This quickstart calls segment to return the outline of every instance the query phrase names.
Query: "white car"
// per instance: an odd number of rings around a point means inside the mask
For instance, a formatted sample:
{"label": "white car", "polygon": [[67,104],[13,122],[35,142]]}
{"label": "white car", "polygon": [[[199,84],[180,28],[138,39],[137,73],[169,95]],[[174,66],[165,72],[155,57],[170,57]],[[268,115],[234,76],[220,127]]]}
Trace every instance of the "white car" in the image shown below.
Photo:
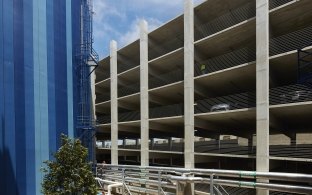
{"label": "white car", "polygon": [[231,108],[230,104],[222,103],[221,104],[217,104],[211,107],[210,112],[223,111],[227,111],[231,109]]}

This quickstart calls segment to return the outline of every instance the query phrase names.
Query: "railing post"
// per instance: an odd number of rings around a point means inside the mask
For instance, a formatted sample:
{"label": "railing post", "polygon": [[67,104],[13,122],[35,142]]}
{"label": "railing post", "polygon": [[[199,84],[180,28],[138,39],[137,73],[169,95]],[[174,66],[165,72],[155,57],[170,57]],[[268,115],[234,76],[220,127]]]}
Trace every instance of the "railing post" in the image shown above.
{"label": "railing post", "polygon": [[214,190],[213,192],[214,188],[213,178],[214,180],[214,174],[211,174],[210,177],[210,195],[214,195]]}
{"label": "railing post", "polygon": [[122,185],[123,183],[122,190],[122,195],[124,195],[125,189],[125,170],[123,167],[122,172]]}
{"label": "railing post", "polygon": [[158,171],[158,194],[160,195],[161,193],[161,171]]}
{"label": "railing post", "polygon": [[185,188],[185,184],[181,182],[177,181],[176,186],[176,195],[184,195]]}

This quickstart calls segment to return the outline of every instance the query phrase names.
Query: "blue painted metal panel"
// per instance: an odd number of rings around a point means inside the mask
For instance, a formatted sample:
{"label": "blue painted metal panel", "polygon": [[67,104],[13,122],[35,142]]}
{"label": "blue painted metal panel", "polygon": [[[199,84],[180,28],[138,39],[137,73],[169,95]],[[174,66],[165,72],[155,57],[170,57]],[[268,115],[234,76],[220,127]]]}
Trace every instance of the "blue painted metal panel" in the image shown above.
{"label": "blue painted metal panel", "polygon": [[24,95],[26,89],[24,83],[24,54],[22,48],[24,48],[24,36],[23,38],[24,33],[23,10],[23,0],[14,0],[14,35],[13,33],[14,38],[13,42],[14,50],[14,78],[15,84],[14,82],[15,88],[15,115],[16,127],[15,125],[16,131],[15,137],[16,151],[16,161],[18,162],[16,166],[16,174],[17,190],[17,194],[26,194],[26,164],[25,157],[26,159],[25,152],[25,138],[26,134],[25,129],[25,99]]}
{"label": "blue painted metal panel", "polygon": [[75,121],[77,113],[77,97],[75,99],[77,78],[75,70],[76,66],[74,59],[76,49],[80,41],[80,0],[75,1],[69,0],[0,0],[0,128],[0,194],[24,194],[29,195],[40,194],[42,177],[40,170],[44,160],[48,160],[59,145],[59,136],[61,132],[72,136],[76,135],[75,130]]}
{"label": "blue painted metal panel", "polygon": [[[4,75],[3,56],[3,42],[4,36],[3,31],[4,27],[3,22],[3,3],[1,0],[0,5],[0,173],[4,173],[4,162],[3,158],[4,150],[4,83],[3,79]],[[0,189],[5,189],[5,176],[1,177],[0,178]]]}
{"label": "blue painted metal panel", "polygon": [[41,163],[41,157],[40,136],[40,91],[37,89],[40,89],[40,74],[39,69],[40,71],[39,58],[39,46],[38,48],[39,40],[39,22],[38,24],[39,16],[39,1],[41,0],[34,0],[33,3],[33,53],[34,57],[33,64],[34,62],[33,68],[34,74],[33,72],[34,78],[34,111],[35,135],[35,177],[36,193],[37,195],[40,191],[39,185],[41,180],[41,174],[38,169]]}
{"label": "blue painted metal panel", "polygon": [[34,67],[33,62],[34,62],[33,41],[33,20],[29,19],[33,17],[33,0],[23,0],[24,6],[23,20],[24,24],[24,77],[25,87],[25,102],[25,127],[26,135],[25,139],[26,143],[25,149],[26,157],[26,195],[36,194],[35,191],[36,188],[35,177],[36,170],[35,165],[35,135],[34,112],[34,70],[33,72]]}
{"label": "blue painted metal panel", "polygon": [[16,158],[15,135],[15,113],[14,106],[15,108],[14,95],[14,69],[13,32],[13,0],[3,0],[3,4],[4,8],[2,14],[3,12],[3,30],[4,34],[3,35],[4,39],[3,40],[4,48],[3,52],[4,78],[4,95],[5,93],[4,102],[4,150],[3,154],[5,161],[4,170],[5,168],[5,186],[4,190],[5,194],[16,194],[16,188],[17,190],[16,181]]}
{"label": "blue painted metal panel", "polygon": [[[81,17],[80,14],[81,4],[81,0],[74,0],[76,1],[72,1],[72,47],[74,48],[72,52],[74,65],[75,68],[73,68],[73,80],[76,81],[77,81],[78,78],[77,75],[76,67],[77,69],[77,61],[75,57],[77,54],[77,47],[80,43],[81,42],[80,29],[81,31],[80,22]],[[73,98],[73,102],[75,106],[73,108],[73,115],[76,116],[77,116],[77,112],[78,108],[77,109],[78,101],[78,82],[73,82],[73,94],[74,94]],[[77,125],[77,120],[74,120],[74,127],[78,126]],[[75,135],[73,136],[77,137],[78,136],[78,132],[76,130],[74,133]]]}
{"label": "blue painted metal panel", "polygon": [[[61,133],[68,134],[68,127],[67,116],[68,118],[67,109],[67,67],[63,65],[67,63],[66,52],[67,51],[66,46],[66,2],[58,0],[55,2],[54,13],[55,13],[54,17],[55,23],[54,22],[55,42],[56,44],[54,49],[55,51],[55,56],[59,56],[55,60],[55,75],[56,99],[56,114],[57,112],[56,119],[56,136],[59,137]],[[60,146],[59,140],[57,140],[57,146]]]}
{"label": "blue painted metal panel", "polygon": [[40,167],[42,166],[44,160],[49,160],[49,139],[48,141],[49,130],[48,123],[49,125],[48,115],[49,117],[48,108],[48,88],[47,81],[48,83],[47,68],[47,45],[46,12],[46,0],[35,0],[34,3],[34,13],[33,17],[34,35],[34,68],[35,102],[35,133],[36,155],[36,193],[40,195],[41,189],[40,185],[43,179],[43,175],[40,171]]}
{"label": "blue painted metal panel", "polygon": [[54,56],[54,45],[58,43],[54,41],[54,27],[53,29],[54,21],[54,5],[55,1],[47,1],[47,46],[48,58],[47,62],[48,66],[48,90],[49,122],[49,150],[50,160],[52,157],[52,152],[50,151],[56,151],[57,147],[56,146],[56,139],[57,139],[55,130],[56,128],[56,122],[55,101],[55,67],[55,62],[54,58],[58,56]]}

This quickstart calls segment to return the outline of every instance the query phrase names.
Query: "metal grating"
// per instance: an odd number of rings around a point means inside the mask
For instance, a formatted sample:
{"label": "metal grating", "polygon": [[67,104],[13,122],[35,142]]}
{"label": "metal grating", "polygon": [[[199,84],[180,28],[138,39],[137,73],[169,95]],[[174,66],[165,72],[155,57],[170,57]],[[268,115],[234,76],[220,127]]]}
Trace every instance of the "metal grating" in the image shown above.
{"label": "metal grating", "polygon": [[[219,56],[203,61],[197,62],[195,65],[195,73],[194,71],[195,76],[198,76],[203,74],[207,74],[213,72],[225,69],[239,65],[250,62],[255,61],[256,57],[256,51],[255,47],[246,47],[239,49]],[[202,65],[204,65],[205,69],[200,70]]]}
{"label": "metal grating", "polygon": [[[210,73],[243,64],[251,62],[256,60],[256,51],[255,47],[245,47],[219,56],[218,56],[201,61],[195,63],[194,75],[197,76]],[[312,30],[312,26],[311,26],[274,38],[270,39],[270,56],[272,56],[283,53],[295,50],[304,46],[309,45],[312,41],[312,36],[311,38]],[[203,64],[205,67],[204,69],[200,69]]]}
{"label": "metal grating", "polygon": [[[237,139],[233,139],[231,140],[221,140],[199,141],[194,143],[195,152],[200,153],[228,154],[237,155],[256,155],[256,146],[243,146],[239,144]],[[269,148],[270,152],[270,156],[282,157],[297,158],[305,158],[312,159],[312,144],[299,144],[297,145],[271,145]],[[172,143],[171,150],[168,143],[157,144],[155,143],[153,147],[148,147],[152,150],[169,151],[177,151],[184,152],[184,142],[179,142],[177,143]],[[140,148],[140,145],[136,146],[137,145],[126,145],[122,147],[128,149]]]}
{"label": "metal grating", "polygon": [[305,85],[299,84],[295,84],[297,85],[292,85],[275,88],[270,89],[270,97],[269,95],[270,101],[270,105],[284,104],[288,103],[303,102],[308,101],[312,101],[312,91],[311,87]]}
{"label": "metal grating", "polygon": [[238,109],[255,107],[256,105],[256,97],[254,92],[249,92],[245,93],[237,94],[225,96],[200,100],[196,101],[194,111],[196,113],[205,113],[213,111],[214,106],[223,104],[228,105],[228,109],[233,110]]}
{"label": "metal grating", "polygon": [[294,0],[270,0],[269,3],[269,9],[273,9],[283,5],[292,1]]}
{"label": "metal grating", "polygon": [[270,56],[272,56],[290,51],[299,49],[306,45],[310,44],[312,41],[312,35],[311,37],[312,31],[312,26],[308,26],[308,27],[289,33],[272,39],[270,41]]}
{"label": "metal grating", "polygon": [[274,145],[270,146],[270,156],[282,157],[301,158],[306,158],[311,159],[312,157],[312,145],[310,144],[299,144],[297,145]]}
{"label": "metal grating", "polygon": [[151,89],[162,86],[167,85],[171,83],[176,83],[174,82],[182,81],[184,77],[184,73],[183,70],[179,69],[174,71],[164,74],[155,76],[149,79],[149,89]]}
{"label": "metal grating", "polygon": [[[195,27],[195,41],[196,41],[211,35],[242,22],[256,16],[256,6],[254,2],[251,2],[233,10],[229,10],[229,12],[223,15],[197,27]],[[269,5],[270,9],[274,9],[275,8],[283,5],[292,1],[294,0],[270,0]]]}
{"label": "metal grating", "polygon": [[180,116],[184,115],[184,105],[182,104],[172,104],[174,105],[169,105],[165,106],[150,108],[149,110],[149,114],[150,118],[158,118],[167,117],[176,116]]}

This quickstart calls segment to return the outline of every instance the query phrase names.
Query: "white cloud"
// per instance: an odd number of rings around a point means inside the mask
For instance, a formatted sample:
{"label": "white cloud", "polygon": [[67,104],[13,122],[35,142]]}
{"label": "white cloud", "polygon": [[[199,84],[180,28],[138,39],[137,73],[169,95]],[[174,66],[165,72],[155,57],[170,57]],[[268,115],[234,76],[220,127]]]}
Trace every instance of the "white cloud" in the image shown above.
{"label": "white cloud", "polygon": [[101,21],[106,20],[106,17],[114,17],[125,18],[126,16],[125,14],[118,10],[117,9],[117,8],[108,4],[107,3],[105,0],[95,0],[94,3],[94,13],[95,11],[94,22],[96,23],[103,22]]}
{"label": "white cloud", "polygon": [[[144,18],[147,20],[149,27],[149,31],[152,31],[168,20],[169,20],[182,13],[184,0],[94,0],[94,36],[95,42],[94,44],[101,56],[106,56],[108,51],[109,41],[113,39],[117,40],[119,46],[122,47],[138,39],[139,35],[139,21]],[[206,0],[194,0],[195,5]]]}
{"label": "white cloud", "polygon": [[[140,32],[140,28],[139,25],[142,19],[143,18],[136,18],[131,24],[129,30],[130,31],[125,32],[124,35],[121,36],[118,41],[120,45],[120,47],[122,47],[138,39],[139,37]],[[155,29],[161,25],[163,23],[157,19],[153,18],[146,18],[148,19],[144,19],[148,22],[148,30],[151,31]]]}

